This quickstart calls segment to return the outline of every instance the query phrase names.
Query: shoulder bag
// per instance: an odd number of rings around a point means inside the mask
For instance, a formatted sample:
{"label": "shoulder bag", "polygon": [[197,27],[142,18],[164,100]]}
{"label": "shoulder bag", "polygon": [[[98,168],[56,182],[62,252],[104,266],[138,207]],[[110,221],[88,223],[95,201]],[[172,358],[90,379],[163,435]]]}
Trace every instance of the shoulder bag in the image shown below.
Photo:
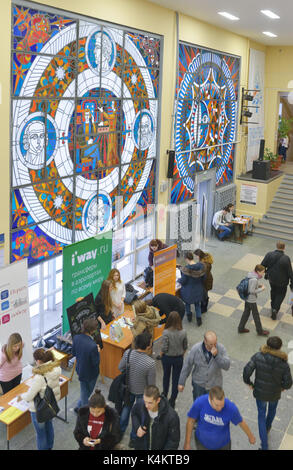
{"label": "shoulder bag", "polygon": [[60,410],[58,405],[56,399],[55,395],[52,389],[48,384],[46,378],[44,377],[46,383],[46,387],[43,398],[40,397],[40,393],[37,394],[34,399],[34,403],[36,412],[36,418],[39,423],[42,423],[48,421],[57,416],[57,415]]}

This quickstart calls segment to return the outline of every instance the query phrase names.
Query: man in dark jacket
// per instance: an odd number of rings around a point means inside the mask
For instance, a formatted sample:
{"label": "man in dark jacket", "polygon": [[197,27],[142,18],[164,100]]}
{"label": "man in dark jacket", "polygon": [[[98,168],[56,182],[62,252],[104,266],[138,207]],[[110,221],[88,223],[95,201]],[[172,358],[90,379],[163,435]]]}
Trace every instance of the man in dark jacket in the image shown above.
{"label": "man in dark jacket", "polygon": [[93,391],[99,374],[99,365],[100,361],[99,346],[95,343],[93,336],[97,330],[98,326],[97,320],[91,318],[85,320],[83,323],[82,333],[73,337],[72,355],[76,357],[76,371],[78,375],[80,383],[80,399],[74,411],[77,412],[80,407],[87,405],[89,397]]}
{"label": "man in dark jacket", "polygon": [[[290,368],[288,364],[288,357],[286,353],[281,351],[282,341],[278,336],[268,338],[266,345],[261,348],[260,352],[254,354],[243,370],[243,381],[253,389],[253,394],[256,400],[258,411],[258,421],[259,433],[263,450],[268,450],[268,441],[267,434],[271,428],[273,420],[275,416],[278,403],[281,396],[281,391],[292,388],[292,378]],[[249,378],[255,371],[255,379],[253,384]],[[266,411],[268,403],[268,414]]]}
{"label": "man in dark jacket", "polygon": [[168,293],[158,293],[152,300],[151,305],[159,309],[159,311],[161,318],[165,314],[166,317],[160,321],[160,324],[165,324],[169,315],[172,311],[177,311],[182,319],[183,319],[185,312],[185,306],[183,301],[178,297]]}
{"label": "man in dark jacket", "polygon": [[177,450],[179,445],[180,437],[180,423],[178,415],[174,409],[169,404],[167,399],[160,395],[159,389],[155,386],[147,386],[144,391],[143,399],[138,400],[132,411],[132,425],[137,437],[134,442],[134,448],[137,450]]}
{"label": "man in dark jacket", "polygon": [[266,267],[266,273],[265,278],[269,280],[271,289],[271,306],[272,310],[271,319],[276,320],[278,312],[287,292],[287,287],[290,281],[290,287],[293,291],[293,275],[290,257],[284,254],[285,246],[284,242],[277,242],[276,249],[274,251],[267,253],[261,264]]}

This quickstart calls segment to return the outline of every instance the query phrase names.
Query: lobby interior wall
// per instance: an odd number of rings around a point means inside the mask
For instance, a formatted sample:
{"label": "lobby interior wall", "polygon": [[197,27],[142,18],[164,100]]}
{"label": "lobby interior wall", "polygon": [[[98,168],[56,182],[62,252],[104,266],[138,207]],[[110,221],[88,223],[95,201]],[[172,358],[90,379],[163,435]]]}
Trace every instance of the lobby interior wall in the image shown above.
{"label": "lobby interior wall", "polygon": [[266,58],[265,95],[265,135],[266,147],[270,148],[273,152],[277,151],[278,114],[279,100],[279,92],[293,92],[293,46],[271,46],[267,48]]}
{"label": "lobby interior wall", "polygon": [[[163,36],[163,49],[161,99],[160,156],[158,187],[160,182],[167,179],[167,156],[166,151],[170,148],[172,128],[172,121],[176,75],[176,50],[177,46],[176,27],[176,12],[142,0],[109,0],[105,2],[94,0],[44,0],[39,0],[38,4],[46,5],[55,8],[123,26],[154,33]],[[1,48],[1,83],[2,93],[1,102],[2,112],[0,117],[1,149],[0,172],[0,194],[1,200],[0,233],[5,232],[5,261],[9,262],[10,175],[9,131],[10,117],[10,48],[11,26],[11,0],[6,0],[1,3],[0,35],[2,42],[6,46]],[[219,28],[196,19],[180,14],[179,19],[179,40],[241,57],[241,76],[239,86],[240,90],[247,85],[250,41],[246,38]],[[234,167],[234,178],[241,173],[245,159],[246,151],[243,126],[238,125],[236,140],[238,141]],[[165,205],[168,203],[171,180],[168,180],[168,189],[161,193],[158,188],[158,203]],[[166,223],[166,214],[161,213],[159,224],[160,231],[159,235],[164,238]]]}

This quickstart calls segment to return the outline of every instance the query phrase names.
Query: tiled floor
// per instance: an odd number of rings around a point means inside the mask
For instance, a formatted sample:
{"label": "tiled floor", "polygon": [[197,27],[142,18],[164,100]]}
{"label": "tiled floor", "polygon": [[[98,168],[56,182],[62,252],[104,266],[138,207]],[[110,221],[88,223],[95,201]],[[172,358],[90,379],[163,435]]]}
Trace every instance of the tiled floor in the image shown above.
{"label": "tiled floor", "polygon": [[[189,343],[189,349],[197,342],[202,341],[204,332],[208,330],[213,330],[217,333],[218,341],[226,347],[231,360],[231,366],[229,370],[223,373],[224,379],[224,389],[227,397],[235,402],[245,420],[257,438],[257,442],[255,446],[250,445],[246,436],[239,427],[231,426],[232,450],[257,450],[260,444],[258,432],[256,404],[251,391],[243,382],[242,377],[243,368],[252,355],[266,342],[265,338],[257,336],[253,321],[250,318],[247,325],[250,330],[250,334],[238,335],[237,328],[243,309],[244,303],[237,294],[236,287],[240,280],[262,260],[266,252],[275,249],[275,244],[274,240],[253,236],[247,238],[242,245],[219,241],[214,239],[201,248],[211,253],[214,258],[213,270],[214,286],[209,295],[210,301],[208,312],[203,315],[203,324],[198,328],[195,322],[188,323],[185,317],[182,325],[187,331]],[[258,305],[263,327],[282,338],[283,342],[283,350],[289,354],[291,364],[293,364],[293,318],[286,298],[276,321],[270,320],[269,283],[265,280],[266,290],[259,295]],[[293,450],[293,389],[284,392],[278,406],[277,413],[269,438],[270,449]],[[76,449],[77,445],[72,434],[75,423],[75,415],[73,410],[79,395],[79,382],[75,373],[70,389],[68,400],[68,424],[55,420],[55,449]],[[185,435],[186,415],[192,404],[191,379],[189,376],[183,393],[179,394],[176,403],[176,409],[180,417],[181,427],[180,449],[182,449]],[[10,449],[36,449],[35,436],[32,424],[10,441]],[[111,382],[107,377],[103,384],[99,378],[97,385],[106,396]],[[162,366],[159,360],[157,366],[157,384],[161,389],[162,383]],[[0,449],[5,449],[4,428],[0,425]],[[293,259],[293,244],[287,243],[286,252]],[[129,440],[130,425],[122,442],[126,448]],[[154,346],[155,355],[160,349],[160,340]],[[71,372],[65,372],[68,376]]]}

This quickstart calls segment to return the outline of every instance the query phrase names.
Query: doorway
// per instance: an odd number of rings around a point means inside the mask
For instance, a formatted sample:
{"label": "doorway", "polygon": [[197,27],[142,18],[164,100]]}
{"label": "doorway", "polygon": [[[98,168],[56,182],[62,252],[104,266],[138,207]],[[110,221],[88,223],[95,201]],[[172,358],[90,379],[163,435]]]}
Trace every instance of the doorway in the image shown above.
{"label": "doorway", "polygon": [[216,186],[216,169],[211,169],[196,174],[195,179],[195,194],[199,208],[199,228],[201,241],[204,242],[206,239],[211,237],[212,223],[213,216],[214,212],[214,205]]}

